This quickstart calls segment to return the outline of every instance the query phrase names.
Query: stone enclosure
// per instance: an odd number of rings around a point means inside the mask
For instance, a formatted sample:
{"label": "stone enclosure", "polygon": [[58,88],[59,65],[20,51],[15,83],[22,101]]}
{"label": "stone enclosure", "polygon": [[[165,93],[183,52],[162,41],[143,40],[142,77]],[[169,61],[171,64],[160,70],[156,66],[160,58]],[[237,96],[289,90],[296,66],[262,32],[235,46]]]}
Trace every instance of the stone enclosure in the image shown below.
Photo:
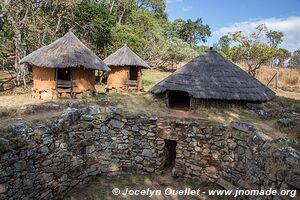
{"label": "stone enclosure", "polygon": [[[59,199],[70,189],[79,184],[86,184],[92,177],[103,174],[116,174],[121,172],[134,170],[152,173],[163,173],[170,162],[172,151],[175,156],[173,172],[175,176],[190,178],[209,183],[214,182],[227,189],[243,188],[250,189],[300,189],[300,153],[286,145],[288,141],[284,138],[272,139],[262,133],[255,131],[255,127],[237,122],[227,125],[201,120],[167,119],[143,115],[137,116],[112,107],[104,107],[93,105],[81,109],[68,107],[59,118],[45,121],[36,121],[31,123],[19,122],[7,125],[7,127],[1,129],[0,148],[0,199]],[[173,144],[173,149],[167,149],[167,144]],[[275,199],[272,197],[263,197],[267,199]],[[276,195],[278,199],[283,198]]]}

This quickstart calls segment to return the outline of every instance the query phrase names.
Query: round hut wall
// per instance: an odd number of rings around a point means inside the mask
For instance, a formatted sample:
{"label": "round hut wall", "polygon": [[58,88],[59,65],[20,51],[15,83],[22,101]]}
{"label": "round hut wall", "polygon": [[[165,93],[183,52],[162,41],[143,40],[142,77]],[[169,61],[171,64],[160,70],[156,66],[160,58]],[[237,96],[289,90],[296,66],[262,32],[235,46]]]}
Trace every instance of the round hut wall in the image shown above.
{"label": "round hut wall", "polygon": [[[52,92],[56,90],[56,69],[54,68],[46,68],[34,66],[32,67],[33,81],[33,93],[38,94],[39,95],[33,95],[34,97],[41,98],[40,94],[42,93],[40,92]],[[95,70],[82,67],[75,67],[77,68],[72,68],[71,72],[72,74],[72,83],[73,87],[72,92],[77,93],[88,91],[94,92],[95,90]]]}
{"label": "round hut wall", "polygon": [[[109,66],[111,70],[109,73],[107,81],[107,89],[126,89],[127,87],[127,82],[129,79],[129,71],[130,67],[128,66]],[[141,67],[138,67],[138,80],[137,78],[138,84],[137,88],[139,91],[143,89],[142,82],[142,74]]]}

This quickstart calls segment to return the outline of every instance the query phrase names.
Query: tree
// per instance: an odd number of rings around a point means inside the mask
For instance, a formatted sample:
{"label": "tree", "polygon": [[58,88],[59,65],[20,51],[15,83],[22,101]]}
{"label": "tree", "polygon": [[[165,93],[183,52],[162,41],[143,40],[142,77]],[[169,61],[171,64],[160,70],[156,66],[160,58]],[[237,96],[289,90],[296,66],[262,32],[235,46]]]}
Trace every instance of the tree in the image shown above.
{"label": "tree", "polygon": [[11,28],[13,34],[14,54],[15,59],[14,60],[14,66],[16,78],[16,85],[20,85],[20,80],[22,76],[23,80],[23,83],[26,88],[26,80],[25,78],[28,70],[27,65],[23,64],[18,64],[21,58],[26,55],[26,44],[24,44],[24,32],[25,32],[29,16],[33,14],[36,9],[34,1],[28,0],[20,1],[22,0],[16,0],[14,1],[1,1],[0,6],[2,9],[3,15],[7,21],[8,24]]}
{"label": "tree", "polygon": [[203,24],[202,19],[198,18],[194,21],[193,21],[189,19],[186,21],[182,19],[176,19],[173,23],[173,35],[181,39],[190,45],[190,47],[194,47],[197,43],[204,42],[206,42],[207,37],[211,36],[211,32],[210,28],[207,24]]}
{"label": "tree", "polygon": [[76,6],[74,10],[74,16],[73,18],[74,24],[72,27],[79,37],[83,39],[84,42],[90,46],[93,51],[102,56],[106,56],[107,52],[106,51],[106,47],[111,44],[112,38],[111,30],[113,26],[113,16],[110,16],[107,7],[103,4],[96,4],[89,0],[84,0]]}
{"label": "tree", "polygon": [[288,66],[291,67],[300,67],[300,49],[295,51],[294,51],[292,55],[290,60],[289,61]]}
{"label": "tree", "polygon": [[266,36],[267,37],[269,41],[270,47],[277,48],[277,47],[281,42],[282,44],[284,34],[282,32],[278,31],[274,31],[270,30],[271,31],[267,31]]}
{"label": "tree", "polygon": [[231,59],[230,54],[230,45],[232,41],[232,39],[227,35],[225,35],[221,37],[216,45],[216,48],[225,58],[230,59]]}
{"label": "tree", "polygon": [[156,66],[169,67],[171,66],[171,69],[174,70],[174,65],[179,63],[188,59],[191,59],[197,56],[198,52],[190,48],[190,46],[178,38],[174,37],[170,40],[165,40],[159,52],[159,59],[156,59],[160,62],[156,64]]}
{"label": "tree", "polygon": [[246,64],[248,68],[248,73],[253,76],[255,77],[258,69],[260,69],[262,65],[268,63],[271,59],[275,57],[277,52],[275,47],[270,46],[262,42],[261,39],[262,35],[268,33],[268,29],[267,28],[263,23],[256,28],[256,32],[254,32],[249,36],[243,35],[241,30],[234,33],[229,34],[232,40],[237,43],[233,52],[237,55],[233,55],[234,58],[238,58],[241,61],[245,61]]}
{"label": "tree", "polygon": [[284,66],[284,64],[287,60],[287,59],[291,57],[291,53],[288,50],[283,48],[279,48],[277,51],[276,55],[277,65],[278,66]]}
{"label": "tree", "polygon": [[159,19],[165,21],[167,20],[167,14],[165,13],[166,5],[166,1],[164,0],[137,0],[136,3],[138,8],[145,8],[154,13],[155,13],[155,16]]}
{"label": "tree", "polygon": [[[209,26],[203,23],[201,18],[194,20],[177,20],[173,23],[169,22],[165,11],[166,7],[166,0],[47,0],[1,0],[0,5],[0,54],[2,62],[11,63],[8,58],[14,58],[12,68],[15,69],[16,85],[20,85],[20,79],[23,77],[24,86],[26,84],[25,77],[27,70],[27,66],[19,64],[20,59],[29,53],[39,48],[52,42],[58,38],[64,35],[67,31],[71,30],[90,48],[102,58],[111,53],[125,44],[127,44],[144,59],[151,64],[156,62],[170,63],[188,59],[197,52],[203,51],[206,47],[201,47],[196,44],[204,42],[211,33]],[[176,23],[182,21],[181,25]],[[182,51],[175,48],[182,48]]]}

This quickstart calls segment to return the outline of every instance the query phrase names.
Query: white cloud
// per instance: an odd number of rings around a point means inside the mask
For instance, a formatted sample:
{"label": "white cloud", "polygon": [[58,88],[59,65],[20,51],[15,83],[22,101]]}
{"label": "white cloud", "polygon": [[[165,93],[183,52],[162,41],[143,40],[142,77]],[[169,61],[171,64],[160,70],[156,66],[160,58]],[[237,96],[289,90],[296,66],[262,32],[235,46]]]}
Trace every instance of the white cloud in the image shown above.
{"label": "white cloud", "polygon": [[167,0],[167,2],[168,4],[181,2],[184,0]]}
{"label": "white cloud", "polygon": [[250,34],[250,33],[254,32],[256,27],[261,24],[266,24],[266,25],[270,31],[271,30],[280,31],[284,33],[283,43],[279,46],[288,49],[291,51],[293,51],[297,49],[300,49],[300,17],[296,16],[291,16],[287,18],[272,18],[253,20],[238,23],[234,23],[233,25],[227,27],[223,27],[218,30],[213,32],[212,36],[215,38],[218,38],[228,33],[229,32],[242,31],[246,34]]}
{"label": "white cloud", "polygon": [[191,10],[193,8],[190,6],[184,6],[186,7],[182,7],[182,11],[185,12],[187,12]]}

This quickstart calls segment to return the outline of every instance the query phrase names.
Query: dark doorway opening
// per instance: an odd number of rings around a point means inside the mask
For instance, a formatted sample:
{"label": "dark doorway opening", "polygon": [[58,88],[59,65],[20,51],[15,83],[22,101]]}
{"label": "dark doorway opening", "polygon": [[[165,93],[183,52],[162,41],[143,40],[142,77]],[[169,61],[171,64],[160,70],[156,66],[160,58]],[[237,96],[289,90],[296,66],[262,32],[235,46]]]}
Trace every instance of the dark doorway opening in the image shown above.
{"label": "dark doorway opening", "polygon": [[129,80],[136,80],[137,82],[138,78],[138,70],[139,72],[138,67],[134,66],[130,66],[129,73]]}
{"label": "dark doorway opening", "polygon": [[190,106],[190,98],[189,93],[181,91],[169,91],[168,94],[169,107],[172,108],[189,108]]}
{"label": "dark doorway opening", "polygon": [[64,89],[68,89],[68,91],[71,87],[72,89],[72,84],[71,69],[69,68],[64,68],[60,69],[56,69],[56,73],[57,79],[56,84],[57,82],[57,88]]}
{"label": "dark doorway opening", "polygon": [[70,74],[71,70],[68,68],[65,68],[61,69],[57,69],[57,80],[71,81],[69,80],[71,80],[71,72]]}
{"label": "dark doorway opening", "polygon": [[177,142],[172,140],[166,140],[165,138],[164,143],[165,141],[164,153],[165,157],[164,164],[164,168],[167,169],[173,168],[175,165],[176,154],[176,150]]}

